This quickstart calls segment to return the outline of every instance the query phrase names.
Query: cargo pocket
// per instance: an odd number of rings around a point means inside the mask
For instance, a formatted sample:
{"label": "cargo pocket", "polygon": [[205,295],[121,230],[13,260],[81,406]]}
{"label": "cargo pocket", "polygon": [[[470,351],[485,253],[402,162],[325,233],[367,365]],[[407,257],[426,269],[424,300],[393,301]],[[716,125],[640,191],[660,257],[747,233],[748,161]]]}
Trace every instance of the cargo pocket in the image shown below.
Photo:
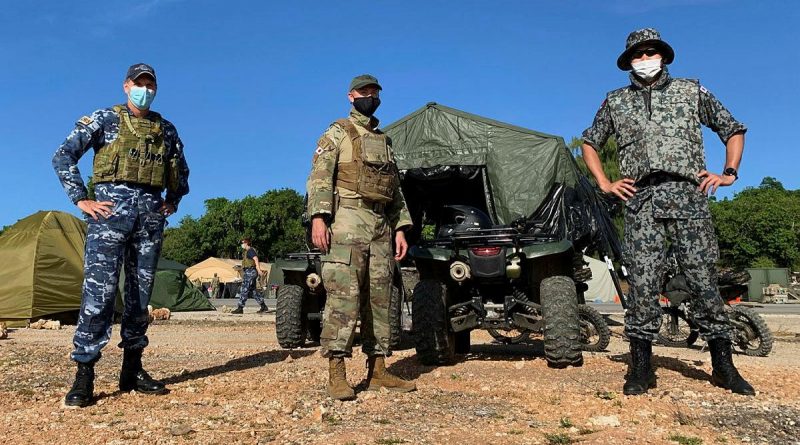
{"label": "cargo pocket", "polygon": [[329,253],[321,256],[321,261],[324,263],[337,263],[346,265],[350,265],[351,259],[351,254],[352,250],[350,246],[343,246],[331,246]]}

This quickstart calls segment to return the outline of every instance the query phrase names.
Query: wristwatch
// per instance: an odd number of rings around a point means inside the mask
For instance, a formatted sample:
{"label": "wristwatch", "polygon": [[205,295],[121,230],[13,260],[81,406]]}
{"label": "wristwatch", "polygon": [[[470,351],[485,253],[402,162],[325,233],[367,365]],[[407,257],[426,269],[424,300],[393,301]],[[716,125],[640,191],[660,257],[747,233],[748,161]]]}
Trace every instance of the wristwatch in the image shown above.
{"label": "wristwatch", "polygon": [[738,180],[738,174],[737,170],[731,167],[729,167],[724,170],[723,175],[730,176],[732,176],[736,179],[734,180]]}

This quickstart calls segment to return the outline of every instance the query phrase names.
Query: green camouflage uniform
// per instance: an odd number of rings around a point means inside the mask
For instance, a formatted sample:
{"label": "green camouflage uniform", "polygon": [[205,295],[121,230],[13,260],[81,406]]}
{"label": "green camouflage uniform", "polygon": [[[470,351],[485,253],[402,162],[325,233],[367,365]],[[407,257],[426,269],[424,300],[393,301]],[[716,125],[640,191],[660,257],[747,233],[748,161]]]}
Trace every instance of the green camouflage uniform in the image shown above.
{"label": "green camouflage uniform", "polygon": [[[322,278],[327,294],[321,338],[322,354],[327,357],[351,355],[355,327],[360,313],[361,321],[362,351],[368,355],[389,355],[389,304],[392,283],[393,257],[391,236],[393,231],[412,224],[399,184],[388,138],[385,153],[376,153],[395,173],[390,202],[369,201],[356,191],[337,185],[337,177],[341,179],[342,166],[353,162],[354,142],[342,124],[334,123],[325,132],[318,143],[307,184],[308,200],[308,215],[324,216],[329,224],[331,235],[331,249],[323,258]],[[377,130],[378,120],[363,115],[352,109],[348,119],[354,126],[363,141],[365,135],[379,141],[385,137]],[[363,149],[364,157],[377,156]]]}
{"label": "green camouflage uniform", "polygon": [[728,338],[730,328],[716,284],[718,248],[706,195],[698,189],[699,181],[697,174],[706,168],[701,128],[703,124],[716,132],[724,144],[732,135],[747,131],[716,98],[695,80],[671,78],[665,66],[660,76],[652,85],[646,85],[630,73],[631,85],[611,92],[598,111],[592,126],[583,132],[583,140],[599,151],[613,133],[616,137],[621,175],[636,181],[637,192],[625,204],[625,261],[630,273],[631,290],[625,320],[627,334],[631,337],[652,341],[657,337],[662,317],[658,299],[665,281],[667,242],[675,246],[678,260],[693,293],[692,311],[704,339]]}

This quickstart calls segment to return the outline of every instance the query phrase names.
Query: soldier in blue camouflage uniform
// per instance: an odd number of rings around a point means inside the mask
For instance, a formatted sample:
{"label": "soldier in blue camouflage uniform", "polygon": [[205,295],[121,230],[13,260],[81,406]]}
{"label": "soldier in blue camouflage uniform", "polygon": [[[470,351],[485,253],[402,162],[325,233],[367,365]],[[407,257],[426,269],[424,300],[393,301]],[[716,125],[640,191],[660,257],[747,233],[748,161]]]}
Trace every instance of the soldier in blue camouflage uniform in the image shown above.
{"label": "soldier in blue camouflage uniform", "polygon": [[[707,193],[714,193],[719,186],[730,186],[736,179],[744,144],[745,127],[704,87],[696,80],[671,77],[666,66],[674,60],[674,52],[655,29],[648,28],[633,32],[628,36],[625,49],[616,62],[620,69],[631,72],[629,86],[610,92],[598,111],[591,127],[583,133],[583,155],[601,190],[625,200],[625,260],[630,272],[631,288],[624,329],[630,339],[631,367],[623,389],[625,394],[642,394],[655,385],[655,374],[651,366],[652,344],[660,328],[662,313],[658,300],[665,281],[667,247],[673,245],[679,263],[693,292],[692,313],[703,337],[710,346],[713,367],[712,382],[736,393],[752,395],[755,391],[740,375],[732,363],[730,327],[717,286],[718,248],[707,200]],[[710,127],[727,147],[724,174],[718,175],[707,171],[700,125]],[[622,179],[611,183],[605,175],[597,153],[612,134],[616,137]]]}
{"label": "soldier in blue camouflage uniform", "polygon": [[230,313],[235,314],[243,314],[244,307],[248,298],[253,297],[260,306],[258,314],[264,314],[269,311],[262,295],[256,289],[256,282],[259,276],[262,276],[266,273],[261,269],[257,252],[251,245],[250,238],[242,238],[241,245],[243,253],[242,262],[242,271],[243,279],[240,291],[240,295],[238,307]]}
{"label": "soldier in blue camouflage uniform", "polygon": [[[157,89],[155,71],[148,65],[141,63],[129,67],[123,86],[128,99],[126,104],[98,110],[88,116],[82,117],[53,157],[53,166],[68,196],[87,216],[88,230],[86,243],[82,303],[71,356],[77,363],[76,379],[65,399],[66,406],[85,406],[91,403],[93,394],[94,365],[101,356],[101,350],[109,341],[121,265],[125,267],[124,310],[122,315],[120,347],[124,349],[119,385],[121,390],[160,394],[168,392],[163,383],[154,380],[143,370],[141,361],[143,349],[147,346],[148,308],[155,272],[161,248],[166,217],[174,213],[182,197],[189,192],[188,181],[189,172],[183,153],[183,145],[173,124],[149,109]],[[90,200],[77,165],[80,158],[90,149],[94,150],[93,176],[96,200]],[[166,188],[166,198],[161,197]]]}

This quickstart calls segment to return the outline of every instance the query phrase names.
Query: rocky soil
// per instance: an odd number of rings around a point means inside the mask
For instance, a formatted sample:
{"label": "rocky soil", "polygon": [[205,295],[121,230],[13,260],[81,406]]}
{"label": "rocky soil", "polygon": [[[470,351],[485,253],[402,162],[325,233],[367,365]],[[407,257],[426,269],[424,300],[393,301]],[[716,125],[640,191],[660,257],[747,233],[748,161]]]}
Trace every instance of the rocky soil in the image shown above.
{"label": "rocky soil", "polygon": [[292,351],[283,350],[277,345],[273,316],[177,313],[171,320],[154,322],[144,363],[151,374],[166,381],[173,392],[163,397],[118,392],[115,384],[122,355],[117,347],[118,327],[97,368],[99,401],[85,409],[65,408],[61,402],[75,371],[68,357],[74,326],[65,326],[60,330],[11,329],[7,340],[0,340],[0,444],[78,443],[131,444],[543,444],[800,444],[800,341],[800,316],[766,317],[777,337],[773,355],[767,358],[735,357],[740,369],[760,393],[754,398],[734,395],[708,384],[711,370],[709,355],[700,349],[655,348],[659,387],[646,396],[628,397],[621,395],[627,348],[617,323],[609,352],[586,355],[583,367],[557,370],[546,367],[541,342],[535,338],[525,345],[509,346],[495,344],[486,333],[473,333],[473,351],[451,367],[425,367],[416,362],[413,350],[398,351],[388,362],[392,371],[417,381],[419,391],[408,394],[364,391],[365,358],[359,351],[348,363],[349,382],[358,386],[358,401],[341,403],[328,400],[325,394],[326,363],[314,346]]}

